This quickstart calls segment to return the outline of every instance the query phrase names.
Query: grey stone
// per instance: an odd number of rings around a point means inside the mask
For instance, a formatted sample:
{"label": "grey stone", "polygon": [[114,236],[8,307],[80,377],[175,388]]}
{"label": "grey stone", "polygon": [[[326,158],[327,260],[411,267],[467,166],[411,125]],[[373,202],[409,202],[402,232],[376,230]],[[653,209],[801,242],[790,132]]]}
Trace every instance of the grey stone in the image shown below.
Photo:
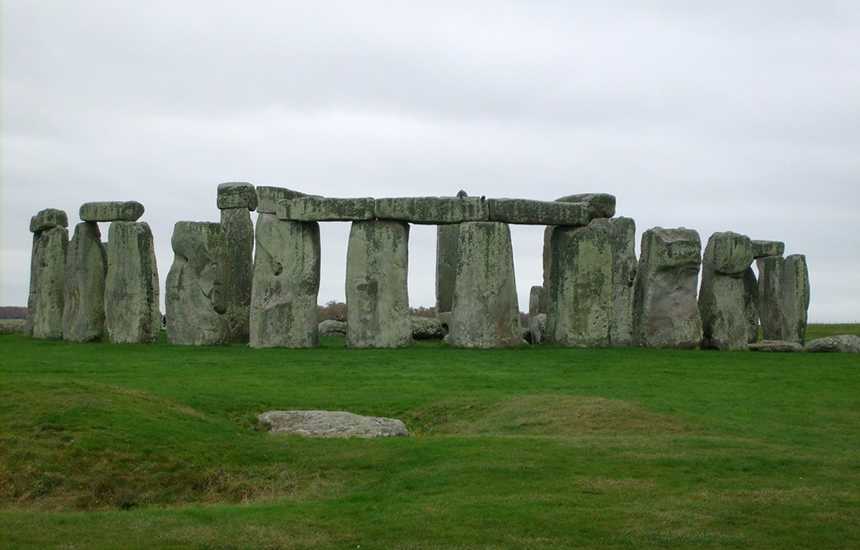
{"label": "grey stone", "polygon": [[228,328],[228,338],[231,343],[247,343],[249,339],[249,325],[253,272],[254,229],[249,210],[244,208],[221,209],[220,220],[226,244],[226,255],[224,267],[224,283]]}
{"label": "grey stone", "polygon": [[347,326],[346,322],[330,319],[321,321],[318,326],[319,336],[345,336],[347,331]]}
{"label": "grey stone", "polygon": [[751,240],[752,248],[752,254],[755,259],[771,256],[783,256],[785,247],[784,242],[763,240]]}
{"label": "grey stone", "polygon": [[854,335],[833,335],[835,336],[823,337],[809,341],[805,346],[805,350],[809,352],[832,352],[855,353],[860,353],[860,336]]}
{"label": "grey stone", "polygon": [[97,341],[103,337],[105,329],[105,313],[104,304],[105,282],[107,270],[107,256],[101,242],[101,236],[98,226],[95,222],[82,222],[77,224],[66,254],[64,295],[63,338],[68,341],[79,342]]}
{"label": "grey stone", "polygon": [[56,227],[68,228],[68,216],[63,210],[49,208],[39,211],[36,215],[31,218],[30,225],[30,232],[36,233]]}
{"label": "grey stone", "polygon": [[803,346],[798,343],[775,340],[762,340],[762,341],[748,344],[748,349],[752,351],[767,352],[799,352],[803,351]]}
{"label": "grey stone", "polygon": [[543,342],[546,326],[546,315],[541,312],[540,308],[544,301],[544,290],[542,286],[532,286],[530,290],[528,318],[528,337],[525,339],[532,344],[539,344]]}
{"label": "grey stone", "polygon": [[747,340],[750,343],[757,341],[759,328],[759,308],[758,304],[759,292],[758,280],[752,267],[750,267],[745,270],[743,278],[744,284],[744,308],[748,331]]}
{"label": "grey stone", "polygon": [[398,347],[411,344],[411,330],[407,283],[409,225],[403,222],[389,221],[359,221],[352,224],[349,238],[346,275],[347,331],[346,344],[350,347]]}
{"label": "grey stone", "polygon": [[763,335],[766,340],[782,340],[800,343],[804,342],[807,323],[807,314],[810,298],[810,291],[808,273],[805,256],[801,255],[792,255],[785,258],[778,256],[765,257],[759,263],[760,268],[759,287],[759,310]]}
{"label": "grey stone", "polygon": [[117,221],[110,223],[107,252],[108,266],[105,284],[105,331],[111,343],[150,343],[157,341],[161,328],[161,315],[159,307],[159,282],[152,234],[147,222],[138,222]]}
{"label": "grey stone", "polygon": [[283,220],[312,222],[325,221],[358,221],[371,220],[375,218],[374,199],[370,198],[339,198],[306,196],[292,199],[281,200],[278,205],[277,217]]}
{"label": "grey stone", "polygon": [[256,186],[257,204],[257,212],[276,215],[277,211],[278,205],[281,200],[287,200],[307,196],[306,194],[293,190],[285,188],[268,186]]}
{"label": "grey stone", "polygon": [[745,276],[753,260],[751,241],[747,236],[731,232],[719,232],[713,234],[709,239],[703,256],[701,289],[699,295],[699,309],[702,320],[703,339],[701,347],[725,350],[737,350],[746,349],[750,336],[747,287]]}
{"label": "grey stone", "polygon": [[0,335],[19,334],[27,334],[28,330],[27,319],[0,319]]}
{"label": "grey stone", "polygon": [[696,231],[683,228],[667,229],[657,227],[647,231],[642,235],[641,253],[634,294],[634,344],[646,347],[663,347],[694,348],[700,345],[702,334],[702,325],[697,302],[696,289],[701,260],[701,241]]}
{"label": "grey stone", "polygon": [[485,201],[488,206],[490,221],[495,221],[513,224],[560,225],[573,226],[587,225],[591,218],[589,205],[585,203],[578,203],[543,201],[520,199],[489,199]]}
{"label": "grey stone", "polygon": [[79,213],[81,220],[91,222],[133,221],[137,221],[144,213],[145,209],[141,203],[134,201],[110,201],[108,202],[92,202],[84,203],[80,208]]}
{"label": "grey stone", "polygon": [[523,343],[520,326],[510,231],[508,225],[498,222],[467,222],[460,225],[459,256],[453,305],[449,327],[448,341],[452,346],[461,347],[488,348],[517,346]]}
{"label": "grey stone", "polygon": [[446,333],[445,329],[441,321],[437,318],[432,317],[412,316],[411,318],[412,338],[416,340],[441,339],[445,337]]}
{"label": "grey stone", "polygon": [[543,287],[544,291],[540,309],[540,313],[547,313],[549,308],[549,296],[548,291],[550,283],[550,274],[552,263],[552,255],[551,240],[554,226],[548,226],[544,228],[542,257]]}
{"label": "grey stone", "polygon": [[299,410],[292,411],[268,411],[259,415],[258,420],[272,432],[299,435],[307,437],[324,438],[362,438],[401,437],[410,435],[402,421],[390,418],[363,416],[341,411]]}
{"label": "grey stone", "polygon": [[436,294],[436,309],[438,313],[450,312],[452,310],[458,258],[459,224],[437,225],[436,268],[435,290]]}
{"label": "grey stone", "polygon": [[217,207],[222,210],[239,208],[254,211],[257,207],[257,194],[253,185],[246,182],[227,182],[218,185],[217,192]]}
{"label": "grey stone", "polygon": [[557,199],[557,202],[562,202],[583,203],[587,204],[590,212],[590,218],[610,218],[615,215],[616,207],[616,196],[604,193],[586,193],[570,195]]}
{"label": "grey stone", "polygon": [[486,200],[482,197],[407,197],[403,198],[384,198],[375,200],[375,214],[377,218],[382,219],[403,221],[418,224],[445,224],[472,221],[487,220],[489,215]]}
{"label": "grey stone", "polygon": [[613,303],[612,280],[612,248],[610,243],[608,223],[578,227],[556,226],[552,232],[550,280],[548,292],[547,341],[565,346],[586,347],[608,346]]}
{"label": "grey stone", "polygon": [[250,347],[283,347],[296,348],[317,346],[319,342],[318,317],[318,295],[320,280],[320,248],[319,225],[315,223],[282,221],[269,214],[260,214],[257,221],[256,250],[250,320]]}
{"label": "grey stone", "polygon": [[607,228],[612,257],[612,301],[609,331],[609,342],[612,347],[624,347],[633,345],[633,309],[634,287],[638,265],[635,250],[635,240],[636,228],[634,219],[624,217],[594,220],[592,224],[606,224]]}
{"label": "grey stone", "polygon": [[225,277],[227,245],[223,228],[217,223],[180,221],[175,224],[171,242],[174,253],[174,260],[166,280],[165,297],[166,303],[167,335],[170,343],[184,345],[214,345],[227,343],[229,339],[226,294],[229,290],[225,286]]}
{"label": "grey stone", "polygon": [[28,304],[28,324],[32,337],[42,339],[58,339],[62,337],[63,328],[65,265],[68,242],[68,230],[60,225],[38,231],[34,234],[31,264],[31,274]]}

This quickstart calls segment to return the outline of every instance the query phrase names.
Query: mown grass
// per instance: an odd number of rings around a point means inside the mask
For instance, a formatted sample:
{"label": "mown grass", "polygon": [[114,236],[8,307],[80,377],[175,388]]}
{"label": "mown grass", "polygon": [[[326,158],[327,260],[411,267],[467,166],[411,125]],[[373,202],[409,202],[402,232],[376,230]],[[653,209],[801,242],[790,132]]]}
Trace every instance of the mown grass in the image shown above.
{"label": "mown grass", "polygon": [[[432,343],[401,350],[344,350],[339,339],[328,339],[316,350],[252,350],[239,346],[194,349],[165,345],[146,346],[76,345],[12,336],[0,336],[0,547],[131,548],[486,548],[589,547],[847,548],[860,546],[860,357],[844,354],[771,354],[629,349],[584,350],[547,347],[482,351],[458,350]],[[321,408],[402,418],[414,437],[385,440],[314,440],[270,435],[258,429],[255,414],[273,408]],[[841,326],[838,333],[858,333],[858,326]]]}

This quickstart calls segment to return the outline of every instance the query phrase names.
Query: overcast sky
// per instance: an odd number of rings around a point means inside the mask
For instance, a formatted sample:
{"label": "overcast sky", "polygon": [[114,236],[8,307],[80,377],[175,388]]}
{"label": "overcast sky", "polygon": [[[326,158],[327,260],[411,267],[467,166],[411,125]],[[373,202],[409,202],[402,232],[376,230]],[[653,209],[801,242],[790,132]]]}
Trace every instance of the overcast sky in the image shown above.
{"label": "overcast sky", "polygon": [[[176,220],[217,220],[216,185],[224,181],[247,181],[333,196],[454,195],[461,187],[473,195],[551,199],[578,192],[610,192],[618,197],[618,214],[635,218],[639,233],[652,226],[696,228],[704,241],[715,231],[734,230],[756,238],[785,240],[787,253],[806,253],[812,285],[811,321],[860,321],[860,1],[530,2],[345,2],[83,1],[2,1],[0,174],[0,305],[26,305],[31,239],[27,226],[31,215],[46,206],[65,209],[74,225],[80,203],[97,200],[139,200],[154,233],[162,285],[172,261],[170,236]],[[413,306],[434,303],[435,227],[412,226],[409,289]],[[348,224],[322,226],[323,263],[320,302],[343,298]],[[528,287],[541,282],[541,227],[512,227],[520,308],[527,309]]]}

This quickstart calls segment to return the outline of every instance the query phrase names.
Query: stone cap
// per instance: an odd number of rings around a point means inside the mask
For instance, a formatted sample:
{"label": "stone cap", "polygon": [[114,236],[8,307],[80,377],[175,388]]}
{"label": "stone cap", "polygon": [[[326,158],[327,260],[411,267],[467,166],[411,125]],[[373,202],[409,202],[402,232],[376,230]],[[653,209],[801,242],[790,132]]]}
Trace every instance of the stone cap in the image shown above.
{"label": "stone cap", "polygon": [[647,230],[642,236],[640,265],[644,265],[651,269],[661,269],[681,267],[694,267],[698,269],[701,262],[701,240],[697,231],[685,228],[668,228],[657,227]]}
{"label": "stone cap", "polygon": [[586,203],[590,210],[590,214],[591,218],[610,218],[614,216],[616,211],[616,196],[605,193],[583,193],[566,196],[555,200],[558,202]]}
{"label": "stone cap", "polygon": [[375,204],[376,217],[380,219],[403,221],[418,224],[442,224],[459,223],[469,221],[486,221],[490,218],[488,208],[484,197],[405,197],[376,199]]}
{"label": "stone cap", "polygon": [[751,242],[748,236],[732,232],[718,232],[711,235],[708,241],[703,258],[703,264],[717,273],[728,275],[741,276],[751,264],[753,260],[752,247]]}
{"label": "stone cap", "polygon": [[360,221],[371,220],[375,218],[374,198],[339,198],[306,196],[292,199],[283,199],[278,202],[277,217],[282,220],[310,222],[323,221]]}
{"label": "stone cap", "polygon": [[270,186],[256,186],[257,204],[257,213],[273,214],[277,214],[278,202],[282,200],[290,199],[308,196],[304,193],[286,188]]}
{"label": "stone cap", "polygon": [[137,221],[143,214],[145,210],[141,203],[134,201],[109,201],[105,202],[88,202],[81,205],[79,212],[81,220],[89,222],[135,221]]}
{"label": "stone cap", "polygon": [[217,207],[220,209],[245,208],[251,211],[257,210],[257,195],[253,185],[246,182],[227,182],[218,185],[217,194]]}
{"label": "stone cap", "polygon": [[487,199],[490,221],[495,221],[513,224],[580,226],[587,225],[592,217],[589,205],[585,203],[543,201],[524,199],[506,199]]}
{"label": "stone cap", "polygon": [[785,244],[779,241],[759,240],[751,240],[752,248],[752,252],[755,259],[771,256],[781,256],[784,254]]}
{"label": "stone cap", "polygon": [[68,216],[64,211],[57,209],[49,208],[39,211],[36,215],[31,218],[30,225],[30,232],[36,233],[56,227],[68,227]]}

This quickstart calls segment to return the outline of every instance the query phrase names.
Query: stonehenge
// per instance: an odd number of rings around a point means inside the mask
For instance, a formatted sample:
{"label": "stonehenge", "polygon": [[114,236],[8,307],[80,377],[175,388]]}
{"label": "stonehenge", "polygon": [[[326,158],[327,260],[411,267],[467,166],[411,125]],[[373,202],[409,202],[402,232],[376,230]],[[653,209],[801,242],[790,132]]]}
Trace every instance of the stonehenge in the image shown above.
{"label": "stonehenge", "polygon": [[45,209],[36,214],[30,221],[30,230],[33,234],[30,280],[30,287],[28,299],[28,330],[32,337],[40,339],[61,339],[63,334],[64,295],[66,254],[68,246],[68,220],[65,212],[55,209]]}
{"label": "stonehenge", "polygon": [[810,300],[810,287],[805,255],[791,255],[784,258],[780,256],[767,256],[761,260],[759,308],[763,338],[770,340],[781,340],[804,344],[807,321],[807,312]]}
{"label": "stonehenge", "polygon": [[63,340],[75,342],[83,342],[98,341],[103,337],[105,329],[105,304],[104,299],[107,268],[107,255],[101,240],[101,234],[97,223],[90,221],[84,221],[75,226],[74,234],[69,244],[66,257],[65,270],[63,325]]}
{"label": "stonehenge", "polygon": [[257,208],[257,192],[252,184],[240,182],[229,182],[218,185],[217,203],[221,216],[221,224],[225,238],[227,255],[224,262],[224,286],[230,289],[226,296],[226,313],[228,340],[232,342],[247,343],[249,339],[249,321],[253,271],[254,227],[249,213]]}
{"label": "stonehenge", "polygon": [[530,290],[528,318],[528,325],[529,343],[534,344],[539,344],[543,342],[546,329],[546,314],[541,311],[541,306],[544,302],[544,288],[541,286],[532,286]]}
{"label": "stonehenge", "polygon": [[746,236],[731,232],[714,233],[709,239],[703,257],[701,286],[698,301],[702,324],[703,336],[702,347],[731,350],[746,349],[750,339],[750,319],[748,313],[749,301],[751,292],[746,277],[753,259],[753,250],[751,240]]}

